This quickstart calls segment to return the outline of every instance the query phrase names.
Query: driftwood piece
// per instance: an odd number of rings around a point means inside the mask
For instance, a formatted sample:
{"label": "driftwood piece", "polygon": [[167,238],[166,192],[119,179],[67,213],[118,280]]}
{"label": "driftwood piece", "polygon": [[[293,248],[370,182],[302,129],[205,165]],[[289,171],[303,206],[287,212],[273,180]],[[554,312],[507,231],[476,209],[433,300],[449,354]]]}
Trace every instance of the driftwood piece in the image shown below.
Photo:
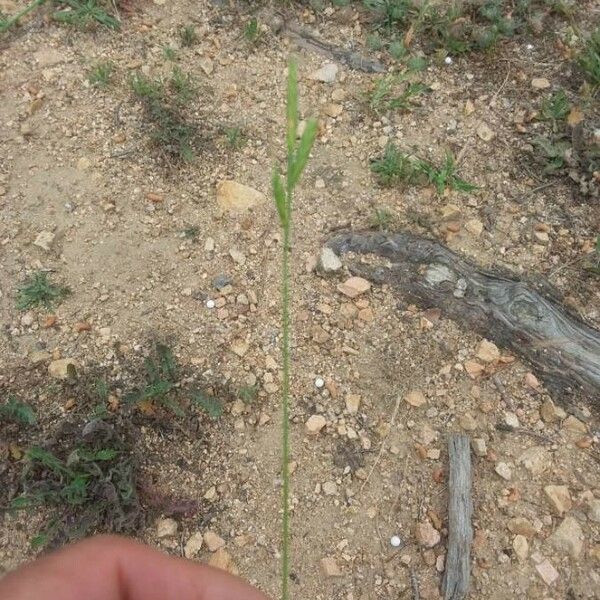
{"label": "driftwood piece", "polygon": [[447,316],[501,346],[509,349],[529,362],[548,388],[561,396],[566,392],[577,392],[597,406],[600,395],[600,332],[571,314],[557,302],[538,292],[525,282],[483,271],[437,242],[407,233],[386,234],[380,233],[349,233],[339,235],[331,239],[328,244],[338,255],[345,252],[369,253],[385,257],[389,262],[384,266],[355,265],[354,271],[376,282],[390,284],[407,300],[424,308],[437,306]]}
{"label": "driftwood piece", "polygon": [[448,492],[449,496],[448,545],[443,584],[444,600],[462,600],[468,593],[470,578],[470,554],[473,535],[471,521],[472,514],[470,441],[468,436],[453,433],[448,440],[449,460],[449,469]]}

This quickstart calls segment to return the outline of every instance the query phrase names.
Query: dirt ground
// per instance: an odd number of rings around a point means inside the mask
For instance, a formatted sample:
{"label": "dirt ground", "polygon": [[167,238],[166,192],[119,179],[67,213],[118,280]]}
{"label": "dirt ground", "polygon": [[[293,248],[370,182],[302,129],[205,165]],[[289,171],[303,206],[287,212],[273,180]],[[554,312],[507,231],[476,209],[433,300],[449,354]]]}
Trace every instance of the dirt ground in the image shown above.
{"label": "dirt ground", "polygon": [[[181,423],[147,418],[134,424],[142,477],[165,494],[199,501],[196,513],[174,517],[178,528],[165,533],[164,514],[153,515],[135,536],[179,556],[194,533],[215,532],[226,542],[218,558],[275,598],[279,589],[280,441],[279,348],[280,230],[270,195],[271,166],[284,157],[286,61],[292,50],[298,57],[302,117],[319,116],[320,133],[295,199],[292,449],[293,459],[292,596],[317,599],[438,598],[447,541],[447,436],[462,430],[473,439],[474,536],[471,598],[600,598],[600,427],[597,414],[583,403],[552,397],[530,377],[528,366],[502,349],[489,363],[476,358],[482,339],[439,314],[403,304],[394,289],[376,286],[352,300],[338,290],[348,270],[322,278],[313,268],[324,242],[337,230],[370,228],[376,207],[394,214],[392,227],[436,238],[479,264],[549,281],[564,302],[590,324],[600,324],[600,281],[581,267],[598,234],[598,200],[583,196],[567,176],[546,176],[529,158],[534,121],[523,124],[515,116],[535,109],[548,92],[564,86],[575,99],[581,80],[555,43],[570,25],[556,21],[542,36],[523,35],[504,41],[491,53],[471,53],[432,63],[420,76],[432,91],[411,110],[373,114],[363,96],[383,75],[363,72],[339,61],[334,83],[324,83],[311,76],[332,58],[301,48],[279,27],[278,7],[218,1],[132,2],[119,31],[65,27],[44,19],[44,9],[0,42],[0,392],[14,393],[37,409],[41,423],[29,434],[0,426],[0,476],[17,468],[28,445],[43,442],[79,406],[74,388],[47,373],[50,362],[72,357],[82,381],[102,373],[117,400],[138,376],[142,360],[157,339],[170,344],[187,378],[222,393],[226,413],[216,421],[197,415]],[[136,68],[153,77],[170,71],[163,47],[174,47],[175,62],[198,82],[199,94],[187,109],[208,138],[191,164],[167,166],[150,145],[142,107],[131,96],[128,80]],[[369,168],[389,140],[439,163],[448,148],[460,157],[460,176],[479,187],[471,194],[414,186],[382,188]],[[337,46],[358,48],[393,70],[394,61],[365,45],[370,25],[356,5],[337,6],[317,10],[303,5],[282,8],[284,16]],[[35,555],[29,542],[45,523],[46,513],[3,513],[0,531],[0,573]],[[25,275],[42,268],[73,291],[54,311],[57,321],[47,328],[48,311],[17,311],[15,297]],[[223,210],[216,199],[217,185],[230,179],[262,192],[267,198],[243,213]],[[115,64],[112,82],[102,89],[88,83],[88,71],[101,60]],[[248,43],[243,28],[254,13],[264,32],[257,43]],[[222,130],[239,126],[246,141],[239,149],[228,147]],[[258,395],[250,404],[239,402],[232,391],[257,384]],[[177,31],[195,24],[198,42],[182,48]],[[312,415],[323,415],[327,424],[314,435],[304,425]],[[42,231],[55,234],[47,250],[33,243]],[[320,561],[332,557],[340,573],[325,573]],[[232,282],[219,292],[213,280],[224,273]],[[464,364],[477,359],[486,370],[471,374]],[[196,558],[215,561],[205,542]],[[560,506],[547,486],[563,486]],[[536,77],[549,80],[550,90],[531,86]],[[585,4],[586,18],[599,17],[593,3]],[[22,4],[1,0],[6,13]],[[395,534],[402,540],[399,549],[389,543]]]}

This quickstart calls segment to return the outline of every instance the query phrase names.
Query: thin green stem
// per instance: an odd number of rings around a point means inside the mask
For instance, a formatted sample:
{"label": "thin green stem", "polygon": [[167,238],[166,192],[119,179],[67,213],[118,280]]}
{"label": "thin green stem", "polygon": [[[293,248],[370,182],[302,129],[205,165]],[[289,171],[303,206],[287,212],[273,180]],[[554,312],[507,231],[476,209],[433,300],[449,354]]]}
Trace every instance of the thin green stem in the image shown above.
{"label": "thin green stem", "polygon": [[[291,217],[284,227],[282,265],[282,323],[283,335],[282,344],[283,366],[282,399],[282,501],[283,505],[282,542],[282,600],[289,600],[290,541],[289,487],[289,466],[290,454],[289,431],[290,379],[291,352],[290,343],[291,318],[290,314],[291,294],[290,278],[291,244]],[[292,190],[288,182],[287,189],[287,214],[291,216]]]}
{"label": "thin green stem", "polygon": [[42,5],[46,0],[34,0],[31,4],[27,6],[15,15],[9,18],[5,21],[0,23],[0,32],[4,32],[11,28],[14,25],[24,16],[35,9],[37,7]]}

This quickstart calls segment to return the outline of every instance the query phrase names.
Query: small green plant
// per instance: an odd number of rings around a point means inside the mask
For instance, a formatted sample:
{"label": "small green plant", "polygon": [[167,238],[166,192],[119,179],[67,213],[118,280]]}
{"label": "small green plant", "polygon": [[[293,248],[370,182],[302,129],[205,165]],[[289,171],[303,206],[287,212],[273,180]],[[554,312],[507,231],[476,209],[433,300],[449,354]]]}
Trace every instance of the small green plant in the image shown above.
{"label": "small green plant", "polygon": [[403,182],[408,183],[413,183],[418,178],[420,173],[417,162],[409,155],[399,151],[395,144],[390,142],[386,146],[382,157],[371,162],[371,170],[376,176],[379,183],[384,186],[389,187]]}
{"label": "small green plant", "polygon": [[196,226],[191,226],[186,228],[183,230],[183,234],[184,238],[196,242],[200,234],[200,228]]}
{"label": "small green plant", "polygon": [[179,31],[179,36],[183,47],[189,47],[195,44],[198,41],[198,37],[194,25],[187,25],[182,27]]}
{"label": "small green plant", "polygon": [[176,50],[172,47],[168,45],[164,45],[162,48],[163,57],[168,61],[173,62],[177,60],[177,54]]}
{"label": "small green plant", "polygon": [[195,94],[195,89],[191,78],[176,66],[167,80],[152,79],[140,73],[135,74],[131,80],[131,87],[134,94],[144,107],[146,115],[152,126],[151,138],[164,155],[172,159],[190,161],[194,158],[193,144],[197,135],[197,128],[184,117],[184,109]]}
{"label": "small green plant", "polygon": [[295,60],[290,60],[288,64],[286,147],[287,151],[287,166],[284,184],[277,167],[273,169],[272,184],[275,203],[283,233],[282,258],[282,343],[281,347],[283,371],[282,382],[282,506],[283,510],[282,529],[282,600],[289,600],[290,556],[290,510],[289,501],[290,475],[289,471],[290,453],[289,432],[291,353],[290,343],[291,325],[290,311],[291,301],[291,283],[290,256],[292,248],[292,215],[294,190],[306,165],[317,134],[317,121],[312,118],[308,120],[299,141],[297,141],[298,121],[298,99],[297,66]]}
{"label": "small green plant", "polygon": [[135,404],[145,403],[143,404],[161,405],[169,410],[178,417],[186,416],[183,408],[171,397],[171,393],[175,388],[178,380],[176,362],[172,352],[168,346],[160,344],[156,344],[154,356],[147,357],[144,362],[146,374],[146,383],[142,388],[128,395],[125,401]]}
{"label": "small green plant", "polygon": [[246,142],[246,138],[243,131],[241,127],[237,126],[233,126],[224,128],[225,138],[228,146],[233,149],[240,149]]}
{"label": "small green plant", "polygon": [[554,174],[562,169],[565,165],[565,154],[571,146],[570,142],[566,139],[562,138],[552,138],[540,136],[533,140],[534,146],[538,151],[538,155],[543,165],[543,171],[547,174]]}
{"label": "small green plant", "polygon": [[594,88],[600,88],[600,25],[585,41],[584,47],[578,59],[578,65],[582,70],[586,78]]}
{"label": "small green plant", "polygon": [[253,44],[257,44],[260,40],[262,36],[262,31],[258,21],[255,16],[248,21],[244,27],[244,38],[249,42]]}
{"label": "small green plant", "polygon": [[56,453],[46,448],[33,447],[27,451],[22,474],[20,494],[10,502],[11,511],[27,510],[42,506],[50,509],[50,520],[45,530],[34,538],[32,545],[38,547],[54,541],[61,543],[100,529],[112,531],[132,531],[140,522],[141,508],[137,497],[134,464],[128,452],[117,440],[113,440],[114,447],[106,447],[96,442],[82,442]]}
{"label": "small green plant", "polygon": [[571,107],[567,97],[565,91],[561,89],[547,98],[543,100],[539,114],[540,120],[550,121],[555,131],[557,127],[557,122],[562,121],[568,116]]}
{"label": "small green plant", "polygon": [[107,87],[114,71],[114,65],[110,62],[102,62],[95,65],[88,73],[88,80],[91,85],[98,87]]}
{"label": "small green plant", "polygon": [[98,23],[108,28],[114,29],[118,29],[120,26],[119,20],[107,11],[107,10],[101,3],[96,0],[61,0],[55,3],[66,8],[53,13],[52,17],[57,21],[78,26],[86,26],[94,23]]}
{"label": "small green plant", "polygon": [[406,81],[409,72],[405,72],[397,76],[387,76],[380,79],[379,80],[370,94],[369,103],[370,108],[377,114],[381,114],[393,110],[411,110],[416,98],[430,90],[425,84],[418,82],[410,82]]}
{"label": "small green plant", "polygon": [[18,291],[17,309],[22,310],[26,310],[37,307],[42,306],[47,309],[51,308],[70,293],[69,288],[56,285],[51,283],[46,272],[38,271],[27,277]]}
{"label": "small green plant", "polygon": [[246,385],[241,387],[238,391],[238,397],[246,404],[250,404],[255,401],[256,397],[257,397],[258,389],[256,385]]}
{"label": "small green plant", "polygon": [[0,405],[0,419],[14,422],[23,425],[34,425],[36,422],[36,417],[34,411],[28,404],[21,402],[13,396],[9,396],[7,402]]}
{"label": "small green plant", "polygon": [[457,175],[457,169],[454,157],[450,152],[447,152],[443,164],[439,167],[421,160],[418,162],[418,167],[427,177],[430,183],[434,185],[438,194],[442,194],[447,188],[466,193],[476,190],[477,186],[469,183]]}
{"label": "small green plant", "polygon": [[381,231],[388,231],[390,227],[394,220],[394,216],[393,212],[386,208],[375,207],[373,211],[371,222],[371,226]]}
{"label": "small green plant", "polygon": [[192,403],[206,412],[211,419],[216,420],[222,416],[223,412],[223,405],[219,400],[202,392],[197,391],[192,394],[191,399]]}

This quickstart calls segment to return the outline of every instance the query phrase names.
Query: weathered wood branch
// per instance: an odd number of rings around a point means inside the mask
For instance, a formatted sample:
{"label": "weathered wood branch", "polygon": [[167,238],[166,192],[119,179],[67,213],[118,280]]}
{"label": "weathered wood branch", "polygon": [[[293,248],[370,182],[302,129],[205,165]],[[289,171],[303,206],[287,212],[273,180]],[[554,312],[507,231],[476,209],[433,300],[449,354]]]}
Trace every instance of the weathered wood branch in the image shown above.
{"label": "weathered wood branch", "polygon": [[386,234],[380,233],[350,233],[338,235],[327,243],[338,254],[349,252],[376,254],[389,260],[385,266],[356,265],[354,270],[373,281],[392,285],[404,299],[425,308],[438,307],[447,316],[527,360],[549,389],[560,394],[577,391],[598,406],[600,394],[600,332],[571,314],[557,302],[543,295],[524,282],[482,270],[437,242],[407,233]]}
{"label": "weathered wood branch", "polygon": [[449,500],[448,545],[444,576],[442,586],[445,600],[461,600],[467,596],[470,580],[470,559],[471,545],[473,536],[471,522],[472,513],[470,440],[468,436],[453,433],[448,440],[449,460],[449,475],[448,486]]}

